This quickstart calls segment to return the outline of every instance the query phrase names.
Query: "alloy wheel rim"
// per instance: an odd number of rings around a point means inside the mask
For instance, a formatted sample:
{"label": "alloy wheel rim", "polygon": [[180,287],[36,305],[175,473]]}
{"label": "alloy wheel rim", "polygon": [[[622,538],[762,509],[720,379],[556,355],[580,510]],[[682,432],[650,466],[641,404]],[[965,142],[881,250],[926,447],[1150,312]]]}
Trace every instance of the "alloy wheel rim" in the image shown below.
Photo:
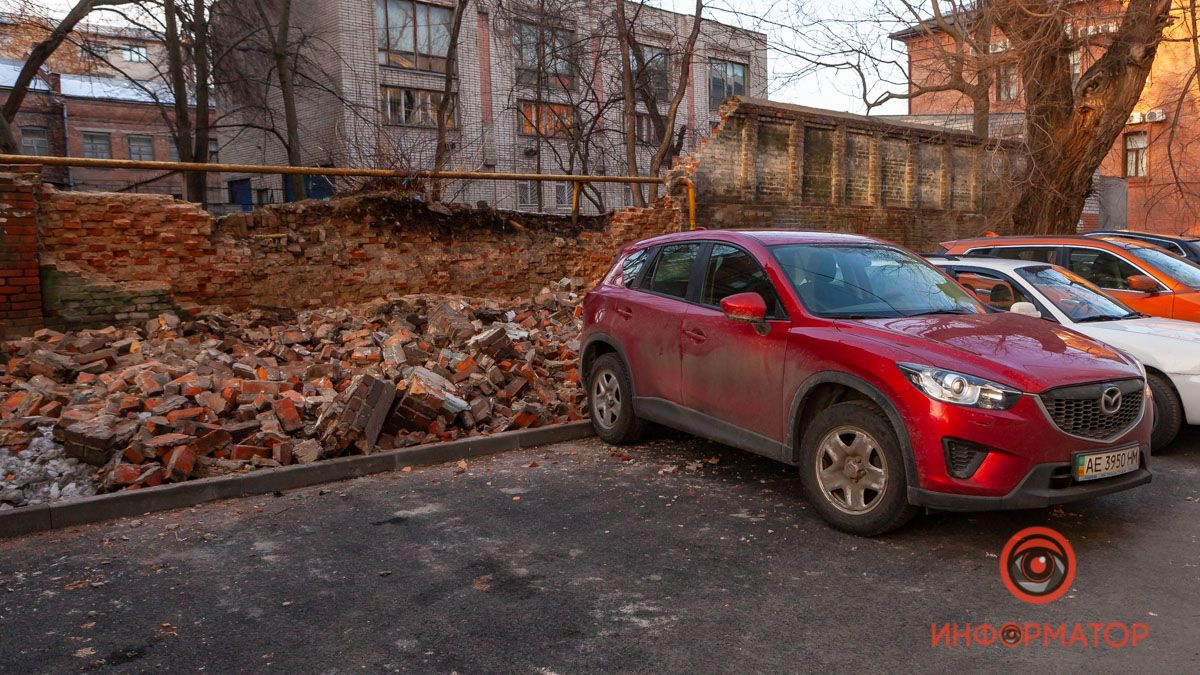
{"label": "alloy wheel rim", "polygon": [[851,515],[863,515],[872,511],[881,503],[888,479],[888,467],[886,458],[876,440],[864,430],[851,426],[842,426],[831,431],[819,442],[814,467],[819,488],[823,497],[838,510]]}
{"label": "alloy wheel rim", "polygon": [[621,413],[622,397],[619,382],[615,374],[607,369],[600,372],[593,383],[591,395],[591,406],[594,418],[599,425],[606,429],[612,428],[616,423]]}

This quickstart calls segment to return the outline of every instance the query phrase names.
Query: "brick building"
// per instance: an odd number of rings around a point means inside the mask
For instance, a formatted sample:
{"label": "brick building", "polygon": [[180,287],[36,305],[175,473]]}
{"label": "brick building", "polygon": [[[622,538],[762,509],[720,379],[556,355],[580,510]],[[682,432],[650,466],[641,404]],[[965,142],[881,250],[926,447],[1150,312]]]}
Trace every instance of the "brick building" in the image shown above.
{"label": "brick building", "polygon": [[[165,57],[161,41],[143,30],[85,25],[58,49],[34,80],[13,125],[23,154],[162,161],[179,159],[167,120],[173,118],[173,97],[161,82],[158,68]],[[61,189],[89,191],[123,191],[183,195],[183,179],[180,174],[146,170],[46,167],[44,179]],[[6,101],[30,48],[44,37],[48,26],[0,13],[0,103]],[[209,181],[210,203],[224,203],[226,194],[219,175],[211,174]],[[214,152],[220,149],[216,139],[209,146]]]}
{"label": "brick building", "polygon": [[[1200,139],[1200,110],[1195,87],[1187,87],[1188,77],[1196,67],[1192,50],[1194,39],[1188,22],[1176,17],[1167,31],[1137,106],[1095,177],[1095,193],[1086,206],[1080,228],[1119,227],[1175,233],[1200,232],[1200,163],[1194,150]],[[1112,0],[1087,0],[1062,4],[1073,16],[1065,25],[1073,40],[1072,69],[1076,82],[1103,52],[1121,20],[1122,3]],[[991,91],[991,134],[1012,138],[1023,133],[1023,87],[1014,56],[1008,53],[1009,42],[997,31],[992,39],[991,51],[997,58]],[[916,26],[892,35],[907,49],[912,92],[921,87],[946,81],[947,61],[944,54],[954,52],[950,37],[932,26]],[[908,120],[970,130],[972,105],[967,97],[955,91],[936,91],[909,98]]]}
{"label": "brick building", "polygon": [[[471,5],[462,23],[449,169],[494,172],[625,174],[620,72],[611,6],[576,0],[529,0],[517,3],[482,0]],[[323,64],[323,82],[297,94],[306,165],[431,168],[436,135],[433,113],[444,85],[447,27],[454,3],[440,0],[297,0],[294,14],[325,52],[310,58]],[[680,107],[674,133],[682,133],[684,155],[719,121],[715,110],[731,95],[767,95],[766,36],[705,19],[702,24],[685,99]],[[659,109],[665,111],[679,73],[682,47],[691,29],[691,17],[629,2],[628,13],[644,51],[647,77],[653,78]],[[446,199],[523,210],[566,211],[571,207],[570,185],[479,181],[445,190]],[[230,161],[260,164],[286,164],[284,148],[271,132],[246,130],[231,137],[222,157]],[[246,203],[286,199],[281,176],[228,176],[230,193]],[[600,185],[583,207],[588,213],[629,203],[630,195],[622,185]],[[638,100],[638,159],[644,174],[655,139],[645,102]],[[324,191],[317,180],[309,186]]]}
{"label": "brick building", "polygon": [[755,99],[732,100],[722,108],[724,122],[674,171],[691,176],[697,188],[697,221],[706,228],[765,227],[824,229],[881,237],[926,251],[941,241],[979,235],[1006,224],[990,219],[991,214],[1006,212],[1004,200],[1013,197],[1007,181],[1019,167],[1014,165],[1018,145],[1010,140],[982,139],[965,132]]}

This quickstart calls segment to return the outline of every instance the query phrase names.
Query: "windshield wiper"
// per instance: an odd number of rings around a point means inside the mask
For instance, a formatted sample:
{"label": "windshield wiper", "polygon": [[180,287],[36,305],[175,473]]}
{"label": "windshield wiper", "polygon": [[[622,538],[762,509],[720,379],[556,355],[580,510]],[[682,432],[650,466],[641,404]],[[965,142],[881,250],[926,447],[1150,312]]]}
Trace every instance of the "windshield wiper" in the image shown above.
{"label": "windshield wiper", "polygon": [[835,319],[861,320],[866,319],[871,319],[888,318],[876,315],[872,315],[857,313],[830,313],[819,315],[824,318]]}
{"label": "windshield wiper", "polygon": [[1124,320],[1137,317],[1133,316],[1127,315],[1114,316],[1110,315],[1100,315],[1098,316],[1087,317],[1075,320],[1078,323],[1103,322]]}
{"label": "windshield wiper", "polygon": [[904,315],[905,318],[938,315],[961,315],[976,314],[976,312],[960,309],[940,309],[938,310],[931,310]]}

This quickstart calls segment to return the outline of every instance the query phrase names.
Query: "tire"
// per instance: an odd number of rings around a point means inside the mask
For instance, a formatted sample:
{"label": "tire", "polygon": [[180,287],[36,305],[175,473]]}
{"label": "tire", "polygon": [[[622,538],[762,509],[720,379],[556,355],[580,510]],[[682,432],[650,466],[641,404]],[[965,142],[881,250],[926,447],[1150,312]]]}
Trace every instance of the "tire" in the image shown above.
{"label": "tire", "polygon": [[632,382],[626,366],[621,358],[615,353],[608,353],[599,357],[593,365],[588,379],[589,413],[594,431],[605,442],[616,445],[635,443],[643,437],[648,424],[634,414],[632,396]]}
{"label": "tire", "polygon": [[1183,410],[1181,401],[1173,386],[1164,376],[1154,373],[1149,373],[1147,378],[1154,401],[1154,422],[1151,445],[1151,453],[1158,453],[1167,449],[1176,438],[1179,433],[1183,423]]}
{"label": "tire", "polygon": [[[908,503],[906,469],[896,432],[882,411],[870,403],[854,401],[834,405],[816,415],[803,433],[800,457],[801,482],[808,499],[820,516],[836,529],[860,536],[874,536],[900,528],[917,514],[918,509]],[[838,450],[847,451],[837,458]]]}

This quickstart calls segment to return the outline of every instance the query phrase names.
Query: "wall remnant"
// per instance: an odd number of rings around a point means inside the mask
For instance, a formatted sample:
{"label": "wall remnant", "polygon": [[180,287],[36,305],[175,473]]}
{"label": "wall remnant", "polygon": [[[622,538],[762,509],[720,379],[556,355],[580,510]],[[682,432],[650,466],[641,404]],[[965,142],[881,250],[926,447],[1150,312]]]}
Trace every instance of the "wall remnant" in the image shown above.
{"label": "wall remnant", "polygon": [[36,194],[41,184],[40,170],[36,167],[0,166],[0,336],[25,332],[42,325],[42,300],[39,276],[37,214]]}

